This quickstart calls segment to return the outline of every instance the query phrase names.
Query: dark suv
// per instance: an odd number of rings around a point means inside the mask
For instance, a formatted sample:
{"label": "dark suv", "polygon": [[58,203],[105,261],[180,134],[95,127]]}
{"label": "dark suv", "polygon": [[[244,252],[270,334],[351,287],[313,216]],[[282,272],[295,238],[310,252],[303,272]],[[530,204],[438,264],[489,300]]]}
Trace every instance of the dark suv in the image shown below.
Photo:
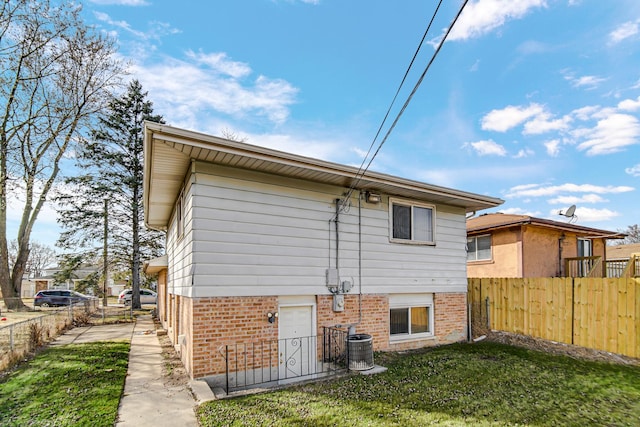
{"label": "dark suv", "polygon": [[42,290],[37,293],[34,298],[34,306],[48,307],[68,305],[88,301],[89,297],[74,291],[68,290]]}

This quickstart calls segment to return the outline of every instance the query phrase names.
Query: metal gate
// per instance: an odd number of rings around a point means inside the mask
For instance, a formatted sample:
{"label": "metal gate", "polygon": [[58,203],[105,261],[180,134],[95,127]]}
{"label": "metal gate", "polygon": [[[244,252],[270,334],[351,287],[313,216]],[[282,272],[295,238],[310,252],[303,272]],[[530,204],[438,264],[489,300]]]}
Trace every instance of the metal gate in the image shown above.
{"label": "metal gate", "polygon": [[259,385],[264,386],[274,386],[307,379],[321,378],[345,372],[347,368],[347,352],[346,347],[347,331],[323,326],[321,335],[226,345],[224,354],[226,370],[225,381],[225,390],[227,394],[231,392],[251,388]]}

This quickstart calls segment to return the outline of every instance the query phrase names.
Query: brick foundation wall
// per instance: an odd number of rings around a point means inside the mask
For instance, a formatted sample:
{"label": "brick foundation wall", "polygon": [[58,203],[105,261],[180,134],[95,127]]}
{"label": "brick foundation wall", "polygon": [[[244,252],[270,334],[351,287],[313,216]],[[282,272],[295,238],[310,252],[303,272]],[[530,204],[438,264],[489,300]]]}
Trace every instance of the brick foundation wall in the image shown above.
{"label": "brick foundation wall", "polygon": [[[384,350],[388,349],[389,336],[389,308],[388,295],[384,294],[367,294],[362,296],[362,320],[360,324],[356,325],[356,333],[365,333],[372,336],[375,350]],[[359,295],[345,295],[345,308],[343,312],[333,312],[333,295],[320,295],[316,297],[317,303],[317,314],[318,334],[322,331],[322,326],[332,326],[341,325],[346,326],[357,323],[359,319]]]}
{"label": "brick foundation wall", "polygon": [[439,293],[434,295],[434,308],[435,334],[438,338],[439,343],[449,343],[461,341],[467,338],[467,293]]}
{"label": "brick foundation wall", "polygon": [[[278,322],[268,323],[266,313],[278,311],[278,296],[263,297],[177,298],[175,312],[181,314],[181,323],[175,327],[185,338],[184,344],[179,343],[184,366],[193,378],[225,373],[225,359],[222,354],[227,344],[250,344],[246,346],[230,347],[229,360],[232,366],[236,361],[248,368],[258,368],[272,364],[277,358]],[[398,342],[389,342],[389,297],[385,294],[372,294],[362,295],[362,320],[356,327],[356,333],[372,334],[375,351],[398,351],[460,341],[466,339],[466,293],[440,293],[434,295],[434,312],[435,336],[424,339]],[[316,316],[319,336],[323,327],[354,324],[359,321],[359,295],[345,295],[345,311],[333,312],[333,295],[321,295],[316,297]],[[272,350],[257,349],[251,344],[271,341],[274,346]]]}
{"label": "brick foundation wall", "polygon": [[[193,378],[225,373],[225,360],[221,353],[225,345],[236,344],[256,343],[261,341],[278,340],[278,322],[271,323],[267,322],[267,312],[277,312],[278,306],[278,297],[231,297],[191,299],[193,324],[191,338],[193,356],[193,367],[187,370]],[[246,353],[249,364],[256,363],[251,353]],[[233,348],[230,357],[235,357]]]}

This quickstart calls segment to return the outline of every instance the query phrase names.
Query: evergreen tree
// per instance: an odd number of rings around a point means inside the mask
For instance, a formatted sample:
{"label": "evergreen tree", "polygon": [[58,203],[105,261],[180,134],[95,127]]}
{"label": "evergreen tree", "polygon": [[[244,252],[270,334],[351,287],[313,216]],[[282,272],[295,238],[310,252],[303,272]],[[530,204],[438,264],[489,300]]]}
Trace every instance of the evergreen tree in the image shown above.
{"label": "evergreen tree", "polygon": [[97,255],[102,249],[105,216],[108,212],[108,237],[111,269],[130,271],[128,277],[133,290],[132,304],[134,309],[140,307],[139,295],[141,266],[141,260],[159,256],[163,249],[164,233],[145,229],[143,221],[143,161],[144,121],[164,123],[161,116],[153,114],[152,103],[146,99],[147,94],[137,80],[129,84],[127,92],[110,103],[108,114],[100,119],[99,131],[94,132],[92,141],[88,141],[77,154],[78,165],[85,173],[66,179],[67,189],[58,199],[64,209],[59,214],[59,221],[64,228],[57,245],[77,253],[79,248]]}

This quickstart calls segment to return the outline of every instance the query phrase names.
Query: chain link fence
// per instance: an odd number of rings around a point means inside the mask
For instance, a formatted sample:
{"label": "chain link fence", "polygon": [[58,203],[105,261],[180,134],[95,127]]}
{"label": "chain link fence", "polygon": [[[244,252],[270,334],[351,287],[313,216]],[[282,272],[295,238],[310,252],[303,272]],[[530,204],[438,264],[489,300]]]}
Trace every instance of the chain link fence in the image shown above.
{"label": "chain link fence", "polygon": [[[102,307],[97,299],[91,299],[71,305],[57,308],[34,309],[29,311],[8,310],[3,303],[0,303],[0,371],[4,371],[18,362],[31,352],[53,340],[70,327],[132,321],[133,313],[130,307],[115,306],[107,307]],[[28,306],[29,300],[23,300]]]}

